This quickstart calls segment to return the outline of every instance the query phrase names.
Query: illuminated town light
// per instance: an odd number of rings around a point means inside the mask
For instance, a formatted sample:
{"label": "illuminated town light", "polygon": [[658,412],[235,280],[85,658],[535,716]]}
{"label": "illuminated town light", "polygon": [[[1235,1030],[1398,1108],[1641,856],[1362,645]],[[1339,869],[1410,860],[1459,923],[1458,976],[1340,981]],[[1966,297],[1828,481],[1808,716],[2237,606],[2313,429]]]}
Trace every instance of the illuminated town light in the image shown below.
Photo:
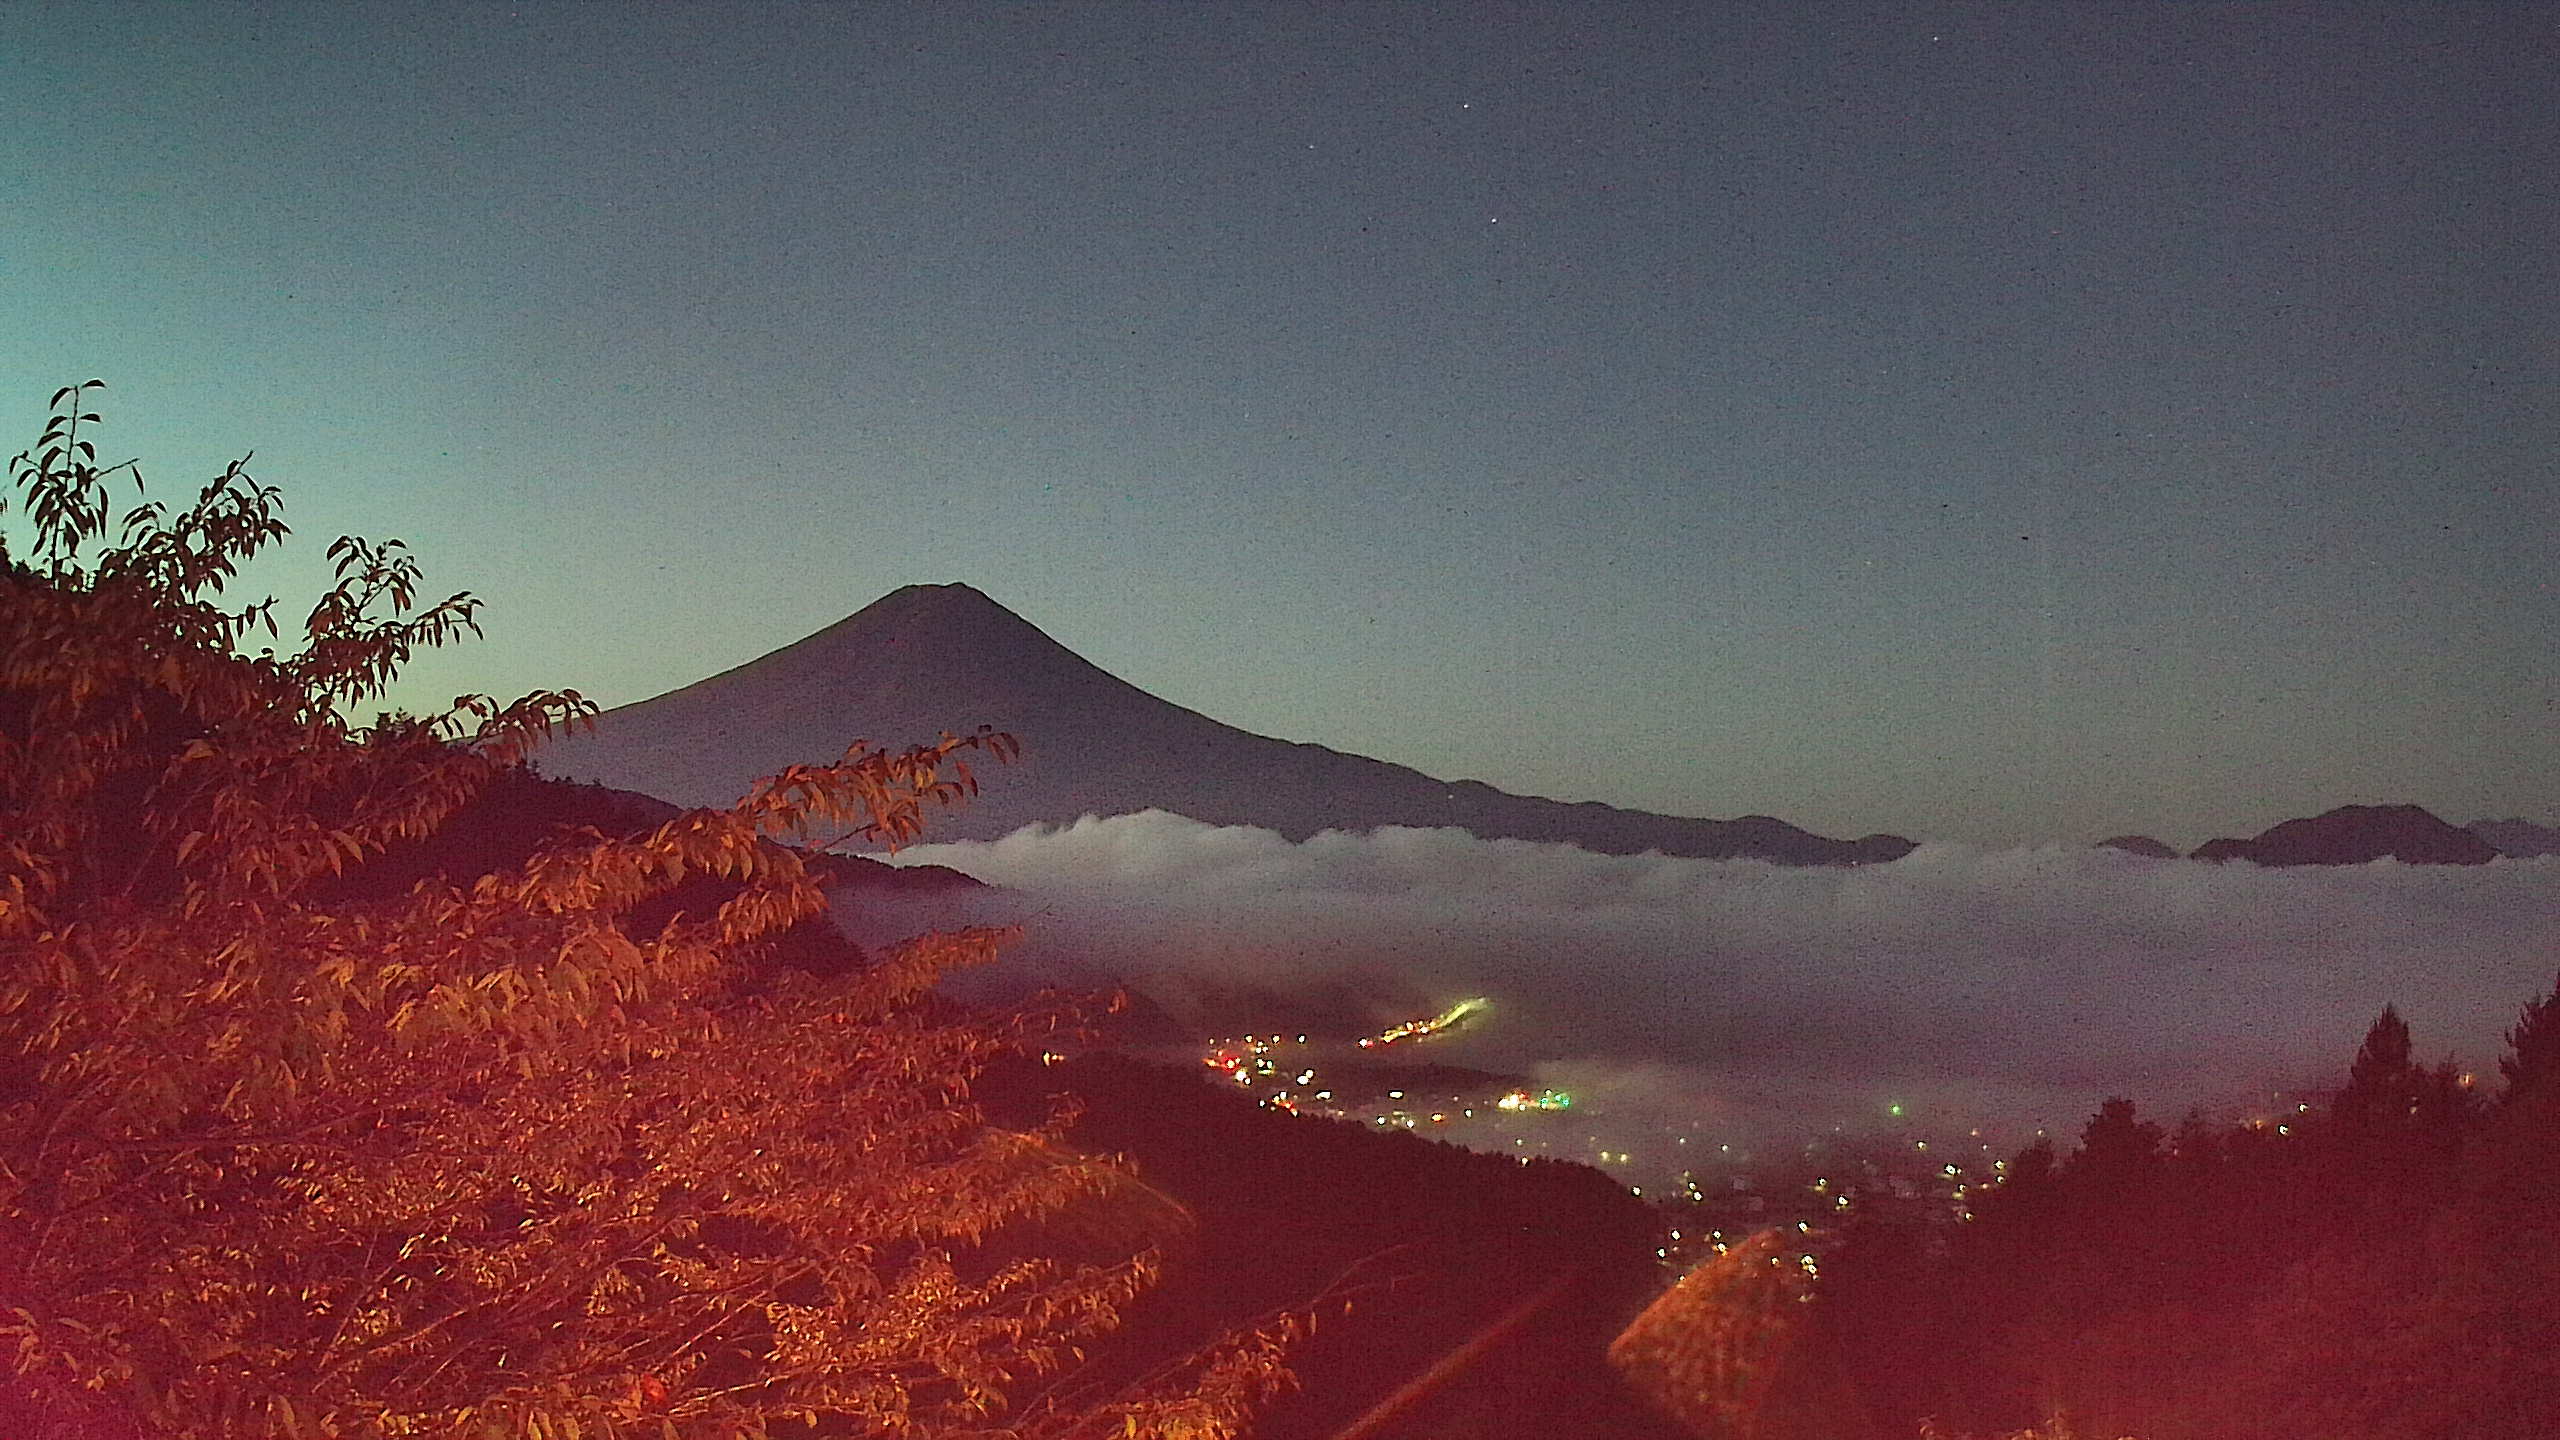
{"label": "illuminated town light", "polygon": [[1437,1015],[1406,1021],[1376,1035],[1360,1039],[1357,1043],[1362,1048],[1390,1045],[1409,1039],[1418,1040],[1430,1038],[1489,1008],[1491,1003],[1486,997],[1473,997],[1458,1002]]}

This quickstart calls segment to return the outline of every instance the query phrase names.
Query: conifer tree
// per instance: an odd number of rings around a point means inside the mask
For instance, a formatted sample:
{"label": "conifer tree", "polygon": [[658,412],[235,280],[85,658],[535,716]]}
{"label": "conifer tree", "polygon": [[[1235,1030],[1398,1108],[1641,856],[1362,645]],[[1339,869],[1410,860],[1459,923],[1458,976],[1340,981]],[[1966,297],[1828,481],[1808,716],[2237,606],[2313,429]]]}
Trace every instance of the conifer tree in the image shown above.
{"label": "conifer tree", "polygon": [[2367,1032],[2350,1067],[2347,1083],[2333,1101],[2332,1116],[2350,1132],[2405,1129],[2418,1103],[2418,1072],[2412,1061],[2411,1032],[2392,1004],[2386,1004]]}
{"label": "conifer tree", "polygon": [[2077,1185],[2120,1196],[2128,1188],[2150,1184],[2160,1163],[2164,1132],[2159,1125],[2137,1119],[2135,1103],[2125,1097],[2108,1098],[2084,1128],[2080,1149],[2064,1165],[2063,1174]]}
{"label": "conifer tree", "polygon": [[2503,1098],[2511,1101],[2539,1086],[2549,1084],[2560,1072],[2560,981],[2556,981],[2551,994],[2531,1000],[2524,1007],[2515,1026],[2505,1034],[2510,1053],[2500,1058],[2500,1071],[2505,1084]]}
{"label": "conifer tree", "polygon": [[[327,879],[431,833],[540,735],[591,710],[568,690],[358,723],[413,652],[478,630],[470,595],[419,605],[419,570],[398,542],[337,541],[335,585],[313,606],[291,653],[243,653],[253,630],[277,631],[270,602],[225,610],[219,596],[248,558],[285,534],[276,495],[235,462],[183,509],[136,503],[110,535],[109,468],[97,464],[90,383],[60,391],[45,435],[11,472],[27,543],[14,551],[0,512],[0,1432],[38,1435],[700,1437],[798,1433],[1227,1436],[1280,1378],[1275,1335],[1242,1337],[1120,1399],[1021,1403],[1025,1383],[1066,1367],[1150,1277],[1143,1254],[1068,1263],[989,1248],[1012,1225],[1111,1193],[1124,1172],[1063,1148],[1056,1131],[997,1128],[971,1102],[972,1077],[1009,1042],[1002,1028],[936,1017],[920,1003],[939,972],[987,958],[1003,936],[984,930],[922,937],[852,973],[825,977],[758,966],[779,935],[826,903],[791,839],[816,826],[860,827],[895,845],[969,789],[968,753],[1007,753],[1005,737],[984,733],[785,770],[729,810],[690,811],[632,839],[586,834],[467,885],[430,877],[396,900],[326,901]],[[717,907],[642,924],[643,907],[703,874],[728,882]]]}

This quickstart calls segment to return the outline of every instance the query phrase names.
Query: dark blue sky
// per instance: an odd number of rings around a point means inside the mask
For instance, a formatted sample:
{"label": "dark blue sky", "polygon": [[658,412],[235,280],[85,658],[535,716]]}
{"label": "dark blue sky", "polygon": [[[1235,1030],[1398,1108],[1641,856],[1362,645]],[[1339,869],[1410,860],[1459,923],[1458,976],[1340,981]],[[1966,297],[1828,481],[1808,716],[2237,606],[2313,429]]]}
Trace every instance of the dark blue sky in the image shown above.
{"label": "dark blue sky", "polygon": [[1060,7],[76,6],[15,10],[0,48],[0,313],[23,445],[55,384],[108,379],[106,449],[177,494],[252,447],[302,538],[259,582],[304,597],[338,532],[409,539],[437,584],[484,595],[490,639],[420,664],[405,701],[572,685],[609,704],[643,698],[784,645],[908,581],[969,581],[1133,683],[1243,727],[1559,797],[1999,844],[2145,830],[2183,844],[2356,800],[2560,820],[2560,561],[2560,6],[1249,6]]}

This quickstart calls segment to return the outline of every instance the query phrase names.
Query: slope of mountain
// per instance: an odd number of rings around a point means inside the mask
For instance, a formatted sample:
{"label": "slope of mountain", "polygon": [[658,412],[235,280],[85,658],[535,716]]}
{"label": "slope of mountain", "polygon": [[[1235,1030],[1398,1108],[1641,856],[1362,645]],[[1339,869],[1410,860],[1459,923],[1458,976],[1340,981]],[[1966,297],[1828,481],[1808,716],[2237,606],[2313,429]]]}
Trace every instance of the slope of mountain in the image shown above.
{"label": "slope of mountain", "polygon": [[2096,848],[2116,849],[2147,858],[2160,859],[2180,859],[2176,850],[2164,842],[2145,835],[2129,834],[2111,837],[2097,842]]}
{"label": "slope of mountain", "polygon": [[2506,855],[2521,858],[2560,854],[2560,828],[2542,825],[2519,818],[2503,820],[2481,819],[2464,827]]}
{"label": "slope of mountain", "polygon": [[2341,806],[2316,817],[2286,820],[2247,840],[2227,838],[2210,841],[2191,853],[2191,858],[2216,862],[2241,859],[2268,866],[2361,864],[2386,857],[2413,864],[2480,864],[2498,858],[2500,852],[2481,837],[2442,820],[2417,805],[2361,806]]}
{"label": "slope of mountain", "polygon": [[[568,784],[519,769],[502,772],[427,838],[401,842],[319,886],[319,894],[327,900],[391,901],[429,875],[465,888],[481,877],[517,867],[547,846],[583,830],[619,838],[644,833],[680,813],[677,807],[648,795],[592,785]],[[893,866],[859,856],[812,853],[808,861],[829,889],[864,898],[899,897],[984,888],[978,880],[943,866]],[[698,876],[686,883],[694,893],[725,898],[735,884],[715,876]]]}
{"label": "slope of mountain", "polygon": [[1161,808],[1212,824],[1262,826],[1299,840],[1324,829],[1459,826],[1481,837],[1570,842],[1605,853],[1764,858],[1794,864],[1863,863],[1899,859],[1913,844],[1893,835],[1831,840],[1763,815],[1728,821],[1684,818],[1512,795],[1476,781],[1446,782],[1379,760],[1251,734],[1150,695],[1090,664],[976,589],[957,585],[907,586],[800,642],[698,683],[603,714],[593,732],[552,741],[537,758],[544,773],[631,789],[684,805],[728,805],[757,778],[789,764],[833,760],[856,738],[895,746],[988,724],[1021,740],[1022,762],[1008,769],[979,768],[983,792],[962,810],[932,817],[931,839],[993,839],[1028,824]]}
{"label": "slope of mountain", "polygon": [[[1576,1164],[1469,1151],[1404,1132],[1264,1109],[1230,1086],[1208,1084],[1200,1066],[1171,1067],[1091,1053],[1054,1068],[1018,1060],[988,1070],[980,1089],[994,1115],[1025,1126],[1046,1122],[1069,1095],[1077,1113],[1067,1144],[1136,1161],[1145,1192],[1173,1199],[1195,1224],[1186,1242],[1166,1247],[1161,1284],[1129,1309],[1127,1325],[1092,1345],[1101,1378],[1144,1373],[1212,1335],[1245,1326],[1347,1282],[1359,1288],[1356,1305],[1323,1305],[1316,1329],[1286,1360],[1300,1384],[1256,1418],[1257,1440],[1316,1440],[1355,1433],[1404,1439],[1537,1440],[1584,1436],[1676,1440],[1682,1429],[1646,1412],[1603,1361],[1608,1341],[1660,1286],[1661,1215],[1608,1174]],[[1358,1421],[1412,1382],[1425,1394],[1381,1427]],[[1109,1262],[1127,1251],[1096,1250],[1089,1258]],[[1499,1328],[1506,1312],[1526,1322]]]}

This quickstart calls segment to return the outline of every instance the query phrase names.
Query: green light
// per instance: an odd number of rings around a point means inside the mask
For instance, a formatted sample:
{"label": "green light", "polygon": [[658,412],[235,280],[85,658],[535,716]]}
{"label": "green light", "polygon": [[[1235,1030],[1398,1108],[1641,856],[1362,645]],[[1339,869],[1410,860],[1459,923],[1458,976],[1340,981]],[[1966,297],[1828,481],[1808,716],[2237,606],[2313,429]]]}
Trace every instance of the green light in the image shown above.
{"label": "green light", "polygon": [[1901,1117],[1904,1113],[1904,1106],[1897,1102],[1889,1105],[1888,1109],[1891,1116],[1896,1117]]}
{"label": "green light", "polygon": [[1484,997],[1475,997],[1460,1001],[1430,1021],[1426,1028],[1432,1030],[1444,1029],[1471,1014],[1491,1007],[1489,999]]}

